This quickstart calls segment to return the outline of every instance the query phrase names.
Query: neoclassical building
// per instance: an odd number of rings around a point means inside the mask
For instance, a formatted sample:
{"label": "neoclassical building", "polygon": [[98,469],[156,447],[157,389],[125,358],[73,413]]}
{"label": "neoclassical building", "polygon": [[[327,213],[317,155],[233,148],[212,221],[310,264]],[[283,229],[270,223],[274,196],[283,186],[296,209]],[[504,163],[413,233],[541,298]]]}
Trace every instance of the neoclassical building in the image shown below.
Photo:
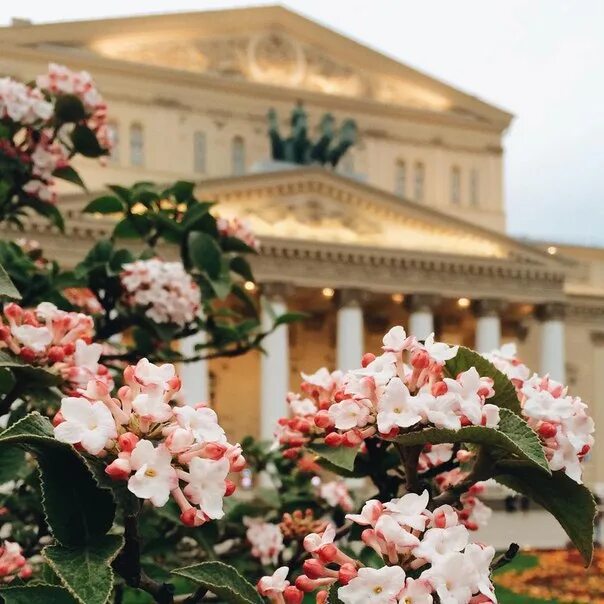
{"label": "neoclassical building", "polygon": [[[115,150],[104,167],[88,160],[78,166],[91,192],[99,193],[105,184],[150,180],[165,183],[179,179],[196,180],[201,197],[218,201],[219,214],[248,217],[260,238],[263,248],[253,264],[264,301],[278,311],[301,310],[309,314],[308,320],[279,330],[266,341],[267,355],[250,354],[240,358],[187,366],[184,370],[189,398],[209,398],[236,439],[247,433],[268,438],[275,418],[285,413],[285,393],[299,385],[299,372],[312,372],[321,366],[346,368],[357,364],[364,350],[379,350],[383,333],[394,323],[421,337],[433,331],[442,339],[486,351],[515,340],[523,358],[533,368],[569,382],[573,391],[591,403],[596,421],[604,421],[604,249],[520,241],[505,234],[504,139],[513,115],[381,54],[282,7],[255,8],[40,25],[20,21],[0,30],[0,73],[28,80],[54,62],[91,71],[109,104]],[[359,127],[359,142],[334,171],[318,167],[283,166],[271,163],[265,116],[269,106],[278,111],[285,129],[291,106],[302,100],[314,126],[324,112],[331,112],[339,121],[352,116]],[[28,228],[50,255],[74,264],[94,240],[111,234],[111,219],[81,215],[82,196],[66,186],[62,203],[67,215],[65,236],[34,219]],[[593,452],[587,479],[604,484],[604,450]]]}

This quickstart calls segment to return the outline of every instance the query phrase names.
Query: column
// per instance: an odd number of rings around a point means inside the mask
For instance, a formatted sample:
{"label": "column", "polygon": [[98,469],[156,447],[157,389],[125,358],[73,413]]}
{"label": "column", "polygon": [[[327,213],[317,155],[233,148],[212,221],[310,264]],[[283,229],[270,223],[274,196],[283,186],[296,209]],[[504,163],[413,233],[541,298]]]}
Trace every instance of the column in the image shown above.
{"label": "column", "polygon": [[[589,405],[589,412],[594,420],[596,425],[596,429],[604,425],[604,332],[591,332],[591,340],[593,353],[592,390],[590,400],[586,401]],[[586,470],[589,472],[587,476],[587,482],[592,483],[596,492],[601,498],[604,493],[604,442],[598,437],[592,450]]]}
{"label": "column", "polygon": [[338,305],[336,342],[337,361],[336,368],[342,370],[348,370],[360,367],[362,357],[364,353],[364,331],[362,301],[363,292],[359,290],[346,289],[338,291],[337,296]]}
{"label": "column", "polygon": [[[178,372],[182,382],[182,393],[186,405],[195,405],[202,402],[209,402],[209,380],[208,361],[203,360],[187,363],[179,363]],[[196,344],[202,344],[205,340],[205,333],[201,331],[197,333],[182,339],[180,342],[180,352],[185,357],[192,357],[201,353],[195,350]]]}
{"label": "column", "polygon": [[434,332],[434,322],[433,309],[438,301],[438,296],[427,294],[413,294],[405,299],[406,305],[410,313],[409,318],[408,335],[416,336],[418,339],[423,340],[429,335]]}
{"label": "column", "polygon": [[564,317],[564,306],[559,303],[548,303],[537,308],[536,313],[537,317],[541,322],[541,363],[540,370],[543,375],[548,374],[555,380],[565,383],[565,342]]}
{"label": "column", "polygon": [[475,349],[481,353],[488,353],[501,347],[501,325],[500,314],[502,307],[500,300],[486,299],[474,302],[473,311],[476,317]]}
{"label": "column", "polygon": [[[286,325],[281,325],[272,333],[265,338],[262,343],[265,353],[261,355],[261,385],[260,436],[261,440],[272,440],[277,422],[281,418],[288,414],[286,399],[289,389],[289,346],[288,329]],[[271,283],[262,286],[262,324],[263,330],[268,330],[273,326],[274,317],[285,313],[287,309],[285,300],[287,287],[281,284]]]}

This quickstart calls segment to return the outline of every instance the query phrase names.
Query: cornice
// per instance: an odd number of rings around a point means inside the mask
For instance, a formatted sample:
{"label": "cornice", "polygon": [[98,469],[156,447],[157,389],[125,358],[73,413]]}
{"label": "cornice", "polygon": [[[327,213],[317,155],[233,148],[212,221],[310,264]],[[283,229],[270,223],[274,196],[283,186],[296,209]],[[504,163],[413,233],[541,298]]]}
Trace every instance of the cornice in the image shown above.
{"label": "cornice", "polygon": [[[424,110],[365,99],[278,86],[262,83],[236,80],[187,71],[112,59],[74,48],[46,47],[42,49],[28,48],[5,42],[0,44],[0,54],[5,62],[10,57],[27,61],[68,63],[73,69],[85,69],[94,73],[97,80],[103,75],[121,76],[130,79],[144,79],[146,84],[157,85],[158,98],[165,94],[166,85],[180,86],[184,89],[182,97],[187,99],[186,104],[197,108],[196,100],[204,91],[211,90],[244,96],[254,100],[263,99],[268,104],[280,101],[291,105],[302,99],[310,106],[316,106],[332,111],[366,114],[381,117],[452,126],[484,132],[501,133],[508,126],[472,119],[460,114]],[[105,96],[110,99],[116,96],[105,86]],[[178,102],[178,92],[174,87],[171,94]],[[139,103],[141,97],[134,97]]]}

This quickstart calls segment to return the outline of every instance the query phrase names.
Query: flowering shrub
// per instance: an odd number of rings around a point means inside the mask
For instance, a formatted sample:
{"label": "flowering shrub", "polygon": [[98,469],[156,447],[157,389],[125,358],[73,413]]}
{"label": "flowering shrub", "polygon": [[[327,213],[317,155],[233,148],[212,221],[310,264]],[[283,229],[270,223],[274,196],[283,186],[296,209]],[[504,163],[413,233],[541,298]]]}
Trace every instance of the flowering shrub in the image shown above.
{"label": "flowering shrub", "polygon": [[229,444],[213,410],[202,404],[195,408],[173,406],[171,401],[180,388],[180,381],[172,364],[157,366],[142,358],[136,365],[127,367],[123,376],[124,385],[119,390],[116,397],[112,397],[106,383],[96,380],[90,381],[85,389],[80,389],[77,397],[62,398],[60,411],[54,419],[54,434],[58,440],[76,445],[108,462],[105,471],[113,480],[127,480],[128,490],[140,499],[148,500],[156,507],[164,506],[171,494],[180,509],[182,522],[189,526],[198,526],[211,519],[223,517],[222,497],[233,493],[235,484],[226,478],[230,471],[240,471],[245,465],[240,446]]}
{"label": "flowering shrub", "polygon": [[155,258],[147,260],[140,260],[123,265],[120,278],[124,291],[124,303],[131,307],[136,307],[145,312],[149,318],[158,323],[172,323],[182,327],[195,321],[201,307],[200,290],[189,274],[184,269],[182,263],[176,262],[165,262]]}
{"label": "flowering shrub", "polygon": [[21,579],[28,579],[31,575],[33,571],[22,554],[22,549],[17,542],[4,541],[0,548],[0,580],[5,583],[10,583],[17,577]]}
{"label": "flowering shrub", "polygon": [[29,208],[53,219],[58,226],[62,225],[60,213],[53,207],[58,197],[54,188],[54,178],[62,178],[79,185],[83,184],[71,163],[73,156],[79,154],[89,157],[99,157],[109,152],[110,144],[107,134],[106,106],[91,77],[85,72],[75,73],[62,66],[51,64],[47,73],[37,77],[34,83],[25,84],[8,77],[0,78],[0,176],[2,183],[0,190],[0,218],[20,224],[24,208]]}

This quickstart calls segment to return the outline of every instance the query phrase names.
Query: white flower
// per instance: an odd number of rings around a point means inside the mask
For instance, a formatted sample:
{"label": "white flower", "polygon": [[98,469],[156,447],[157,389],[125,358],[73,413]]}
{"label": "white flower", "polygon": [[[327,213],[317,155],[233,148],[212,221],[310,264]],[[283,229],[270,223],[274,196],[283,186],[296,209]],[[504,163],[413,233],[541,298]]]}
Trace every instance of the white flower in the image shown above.
{"label": "white flower", "polygon": [[278,593],[282,593],[291,583],[286,579],[289,572],[289,567],[285,566],[278,568],[271,576],[263,576],[258,583],[258,590],[261,595],[266,596],[270,596]]}
{"label": "white flower", "polygon": [[534,388],[529,384],[525,384],[522,391],[526,398],[523,405],[523,413],[529,417],[534,419],[557,422],[570,417],[573,413],[573,401],[571,397],[554,397],[548,390],[538,390]]}
{"label": "white flower", "polygon": [[367,425],[370,414],[369,409],[365,406],[351,399],[348,399],[331,405],[328,410],[328,414],[337,429],[342,430],[349,430],[358,427],[363,427]]}
{"label": "white flower", "polygon": [[37,327],[27,324],[11,327],[11,334],[24,346],[30,348],[37,353],[43,353],[51,343],[53,338],[51,331],[46,326]]}
{"label": "white flower", "polygon": [[98,362],[102,353],[103,348],[101,344],[95,343],[87,344],[84,340],[78,339],[75,344],[74,365],[89,370],[91,373],[96,374],[98,367]]}
{"label": "white flower", "polygon": [[462,413],[475,425],[480,425],[482,420],[482,399],[478,392],[481,387],[480,376],[475,367],[471,367],[470,369],[458,375],[456,379],[444,378],[444,381],[447,386],[447,393],[454,397]]}
{"label": "white flower", "polygon": [[380,516],[383,512],[383,504],[378,500],[369,500],[364,505],[360,514],[347,514],[346,518],[362,526],[374,526]]}
{"label": "white flower", "polygon": [[197,442],[210,442],[227,443],[226,435],[223,429],[218,423],[218,418],[215,411],[207,407],[194,408],[186,406],[184,407],[177,407],[173,410],[179,424],[183,428],[191,430]]}
{"label": "white flower", "polygon": [[163,393],[157,392],[139,394],[132,400],[132,405],[135,411],[141,418],[154,422],[163,422],[168,420],[172,417],[173,411],[172,407],[164,401]]}
{"label": "white flower", "polygon": [[201,296],[199,288],[180,262],[165,262],[156,258],[141,260],[123,265],[123,271],[120,276],[121,282],[125,291],[124,300],[127,305],[144,308],[147,316],[157,323],[173,323],[182,327],[196,319],[201,306]]}
{"label": "white flower", "polygon": [[156,365],[152,363],[146,358],[142,358],[135,367],[134,375],[137,381],[144,387],[157,387],[158,390],[169,390],[168,382],[176,375],[174,364],[168,364]]}
{"label": "white flower", "polygon": [[378,519],[375,525],[375,530],[377,535],[386,541],[387,544],[395,546],[397,552],[401,553],[407,548],[415,547],[419,545],[419,539],[410,532],[406,530],[399,524],[395,518],[387,514],[383,514]]}
{"label": "white flower", "polygon": [[[252,546],[252,555],[260,559],[262,565],[276,564],[280,553],[284,548],[283,539],[283,535],[278,525],[265,522],[264,521],[246,517],[242,520],[248,528],[246,532],[246,536]],[[283,578],[287,576],[286,572]]]}
{"label": "white flower", "polygon": [[392,515],[401,526],[407,526],[416,530],[424,530],[429,517],[425,514],[429,499],[429,494],[427,490],[423,490],[425,491],[420,495],[413,493],[406,494],[402,498],[394,499],[384,504],[384,508]]}
{"label": "white flower", "polygon": [[327,368],[322,367],[313,374],[306,374],[302,372],[301,375],[302,379],[309,384],[328,391],[332,389],[334,385],[334,380],[331,374]]}
{"label": "white flower", "polygon": [[383,338],[383,351],[390,352],[399,353],[404,350],[408,350],[416,340],[413,336],[408,337],[403,327],[401,326],[395,326],[389,330],[387,334]]}
{"label": "white flower", "polygon": [[320,496],[332,507],[340,506],[345,511],[349,511],[353,509],[354,503],[343,480],[335,480],[327,482],[321,484],[319,491]]}
{"label": "white flower", "polygon": [[72,444],[80,443],[87,452],[93,455],[100,453],[105,447],[108,441],[117,438],[117,431],[114,418],[103,402],[99,401],[90,402],[83,398],[73,397],[62,398],[60,411],[64,421],[54,428],[55,438],[60,441]]}
{"label": "white flower", "polygon": [[568,438],[562,434],[558,434],[556,438],[557,447],[553,451],[548,461],[550,469],[554,471],[563,470],[573,480],[579,484],[582,484],[582,466],[576,450]]}
{"label": "white flower", "polygon": [[441,604],[459,604],[469,602],[473,594],[472,588],[475,580],[471,563],[461,552],[453,552],[438,558],[436,562],[427,570],[422,573],[421,579],[430,581],[439,597]]}
{"label": "white flower", "polygon": [[432,594],[432,587],[429,582],[421,579],[414,580],[413,578],[407,578],[406,586],[403,592],[399,597],[399,604],[432,604],[433,600]]}
{"label": "white flower", "polygon": [[349,372],[349,376],[360,377],[372,377],[376,385],[382,386],[388,383],[396,374],[396,356],[394,353],[386,352],[385,353],[377,357],[364,368],[353,370]]}
{"label": "white flower", "polygon": [[130,460],[132,470],[136,473],[128,480],[128,488],[133,494],[142,499],[149,499],[157,507],[162,507],[168,500],[170,493],[178,484],[178,479],[175,470],[171,464],[172,459],[171,452],[162,444],[155,448],[149,440],[140,440],[132,452]]}
{"label": "white flower", "polygon": [[431,528],[426,531],[420,544],[413,550],[413,554],[418,558],[423,558],[431,562],[435,562],[440,558],[445,555],[452,552],[459,552],[463,550],[467,544],[469,535],[467,528],[462,525],[456,525],[448,528]]}
{"label": "white flower", "polygon": [[425,340],[423,345],[425,350],[433,360],[440,364],[444,364],[448,360],[454,358],[457,354],[459,346],[451,346],[451,347],[444,343],[434,341],[434,333],[431,333]]}
{"label": "white flower", "polygon": [[330,524],[327,527],[321,535],[314,533],[310,533],[305,537],[303,542],[304,548],[307,552],[314,553],[326,545],[333,543],[336,531],[334,526]]}
{"label": "white flower", "polygon": [[189,483],[184,489],[184,493],[193,503],[198,505],[208,518],[218,519],[223,517],[223,499],[225,492],[225,481],[231,465],[226,457],[216,460],[194,457],[189,463]]}
{"label": "white flower", "polygon": [[338,589],[338,596],[344,604],[396,604],[400,592],[405,588],[405,572],[400,566],[385,566],[379,569],[367,568],[360,568],[357,577],[353,578],[347,585]]}
{"label": "white flower", "polygon": [[413,396],[411,396],[407,387],[399,377],[393,377],[386,387],[378,403],[377,424],[379,432],[386,434],[390,432],[394,427],[400,427],[405,428],[410,427],[421,421],[422,417],[417,410],[417,404]]}
{"label": "white flower", "polygon": [[428,387],[423,387],[416,396],[418,408],[426,418],[426,420],[432,423],[438,428],[445,428],[455,430],[461,429],[461,419],[457,410],[458,406],[455,396],[448,393],[441,396],[436,397],[432,395]]}
{"label": "white flower", "polygon": [[469,543],[464,552],[465,557],[468,562],[468,568],[472,569],[472,584],[471,589],[474,594],[478,592],[489,598],[496,603],[496,598],[493,586],[490,580],[490,566],[494,556],[495,552],[494,548],[490,546],[484,546],[474,543]]}
{"label": "white flower", "polygon": [[317,407],[313,401],[308,398],[304,398],[296,397],[289,401],[291,410],[294,415],[301,416],[305,416],[314,415],[317,411]]}

